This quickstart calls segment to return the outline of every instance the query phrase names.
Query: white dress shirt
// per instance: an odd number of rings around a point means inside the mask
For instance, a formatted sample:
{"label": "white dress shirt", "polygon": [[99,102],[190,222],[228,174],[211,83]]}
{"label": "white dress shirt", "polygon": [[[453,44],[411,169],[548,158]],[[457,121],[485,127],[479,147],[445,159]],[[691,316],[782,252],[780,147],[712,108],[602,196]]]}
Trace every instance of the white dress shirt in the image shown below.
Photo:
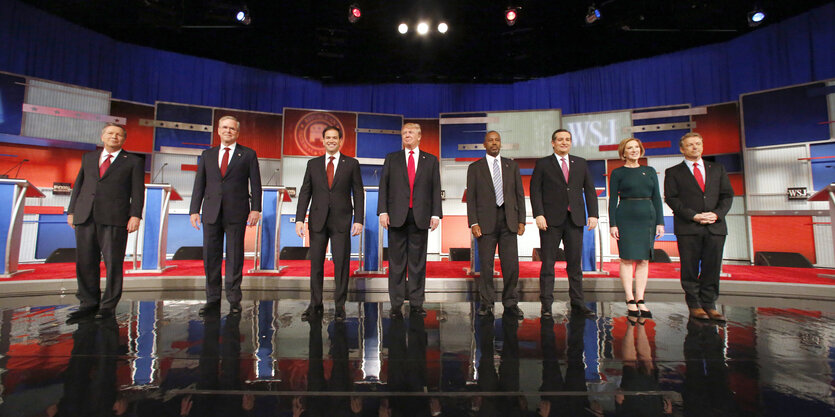
{"label": "white dress shirt", "polygon": [[228,146],[224,146],[221,142],[220,146],[218,158],[218,167],[221,167],[225,153],[225,149],[226,147],[230,148],[229,155],[229,161],[227,162],[231,162],[233,156],[235,151],[236,146],[236,142]]}
{"label": "white dress shirt", "polygon": [[699,168],[702,178],[703,182],[706,182],[706,169],[703,161],[700,157],[700,159],[696,161],[692,161],[685,159],[685,162],[691,173],[691,174],[695,176],[694,171],[694,164],[697,163],[699,164]]}
{"label": "white dress shirt", "polygon": [[121,149],[117,150],[116,152],[110,153],[103,149],[100,155],[100,159],[98,165],[100,167],[101,167],[108,155],[112,155],[111,164],[114,162],[121,151]]}

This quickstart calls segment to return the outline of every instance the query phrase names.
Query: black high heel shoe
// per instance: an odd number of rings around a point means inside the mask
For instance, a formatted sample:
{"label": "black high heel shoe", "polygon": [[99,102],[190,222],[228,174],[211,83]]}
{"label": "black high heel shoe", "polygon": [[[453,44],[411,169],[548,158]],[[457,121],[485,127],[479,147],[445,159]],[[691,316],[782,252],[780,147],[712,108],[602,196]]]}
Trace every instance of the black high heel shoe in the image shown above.
{"label": "black high heel shoe", "polygon": [[[640,310],[639,308],[639,316],[644,318],[651,319],[653,316],[650,310],[649,309],[645,310]],[[639,300],[635,303],[638,305],[644,305],[645,308],[646,306],[643,300]]]}
{"label": "black high heel shoe", "polygon": [[630,317],[640,317],[640,310],[637,309],[636,310],[629,310],[628,307],[631,303],[631,305],[636,305],[636,308],[637,308],[637,304],[635,300],[634,299],[632,300],[628,300],[626,301],[627,307],[627,315]]}

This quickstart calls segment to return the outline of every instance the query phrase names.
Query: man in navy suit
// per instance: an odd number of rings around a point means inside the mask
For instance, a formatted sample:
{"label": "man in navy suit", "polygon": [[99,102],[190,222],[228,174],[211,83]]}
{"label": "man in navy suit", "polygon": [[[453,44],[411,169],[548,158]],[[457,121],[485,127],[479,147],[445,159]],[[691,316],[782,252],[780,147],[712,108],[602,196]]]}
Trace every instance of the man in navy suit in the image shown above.
{"label": "man in navy suit", "polygon": [[674,213],[674,229],[677,241],[681,265],[681,282],[691,317],[703,320],[710,319],[722,322],[726,319],[716,308],[716,303],[719,293],[719,284],[724,244],[727,233],[727,225],[725,218],[732,205],[734,192],[725,169],[721,164],[705,161],[701,158],[703,151],[703,138],[699,133],[691,132],[684,135],[679,142],[681,152],[685,158],[683,162],[665,170],[664,200]]}
{"label": "man in navy suit", "polygon": [[[424,298],[428,232],[437,228],[442,217],[440,174],[438,157],[419,149],[421,134],[420,125],[413,123],[405,123],[401,131],[403,149],[391,153],[386,156],[379,186],[378,212],[380,225],[388,230],[389,250],[389,291],[391,306],[390,317],[395,318],[402,317],[402,305],[408,298],[412,314],[425,315]],[[408,284],[406,279],[408,270]]]}
{"label": "man in navy suit", "polygon": [[515,161],[500,156],[501,136],[497,131],[490,131],[485,135],[484,144],[487,155],[469,165],[467,173],[467,215],[473,236],[477,239],[480,267],[480,276],[477,280],[480,302],[479,315],[486,316],[492,314],[495,292],[493,275],[494,265],[494,255],[498,245],[503,278],[502,302],[507,315],[522,319],[522,313],[518,306],[518,293],[517,288],[519,269],[517,235],[521,236],[525,229],[525,206],[524,191],[519,166]]}
{"label": "man in navy suit", "polygon": [[[256,151],[236,143],[240,128],[240,122],[233,116],[223,116],[218,123],[218,133],[221,141],[220,145],[204,151],[199,161],[190,206],[190,220],[193,227],[199,230],[201,219],[203,224],[203,260],[207,280],[206,289],[207,303],[199,310],[202,316],[219,310],[221,294],[221,267],[223,259],[223,241],[226,236],[226,270],[225,279],[226,297],[230,304],[230,314],[241,313],[241,287],[244,256],[244,238],[246,226],[255,226],[260,218],[262,194],[260,172]],[[202,205],[202,218],[200,213]]]}
{"label": "man in navy suit", "polygon": [[296,234],[304,238],[304,220],[310,203],[310,212],[309,221],[311,270],[310,275],[311,298],[310,304],[301,317],[306,321],[321,316],[323,309],[322,297],[325,255],[329,239],[334,263],[335,299],[335,320],[341,322],[345,320],[345,303],[347,296],[350,260],[351,236],[359,235],[362,231],[364,211],[364,192],[359,162],[354,158],[344,155],[340,151],[344,142],[343,133],[338,127],[328,126],[323,131],[323,143],[327,154],[308,161],[299,195],[296,214]]}
{"label": "man in navy suit", "polygon": [[587,225],[590,231],[597,227],[598,213],[597,195],[585,159],[569,154],[572,143],[571,133],[564,129],[558,129],[552,134],[551,141],[555,153],[537,161],[531,178],[530,195],[533,214],[537,226],[540,230],[541,253],[540,290],[541,314],[542,318],[551,318],[554,286],[554,268],[557,250],[561,240],[564,246],[569,284],[569,294],[572,313],[592,318],[596,316],[585,304],[582,283],[581,258],[583,239],[583,227]]}
{"label": "man in navy suit", "polygon": [[[128,133],[122,126],[109,122],[102,130],[101,139],[104,145],[104,149],[85,154],[73,188],[68,209],[68,224],[75,229],[77,253],[76,271],[78,287],[76,295],[80,302],[80,308],[69,315],[69,322],[74,322],[84,317],[95,314],[97,319],[111,318],[122,294],[123,266],[128,234],[138,230],[144,203],[144,160],[139,156],[122,150]],[[103,255],[106,269],[106,288],[103,296],[100,289],[100,271],[99,262]]]}

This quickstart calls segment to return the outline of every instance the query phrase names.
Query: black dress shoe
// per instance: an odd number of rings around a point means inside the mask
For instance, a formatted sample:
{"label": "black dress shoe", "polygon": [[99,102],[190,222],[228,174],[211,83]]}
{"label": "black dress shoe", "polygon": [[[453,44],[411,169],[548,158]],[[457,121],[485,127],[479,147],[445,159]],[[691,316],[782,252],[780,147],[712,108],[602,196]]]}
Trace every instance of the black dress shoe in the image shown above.
{"label": "black dress shoe", "polygon": [[344,307],[336,307],[335,311],[334,318],[336,322],[344,322],[346,319],[346,312]]}
{"label": "black dress shoe", "polygon": [[397,306],[399,307],[393,307],[390,309],[389,316],[392,319],[403,319],[402,307]]}
{"label": "black dress shoe", "polygon": [[551,309],[547,308],[542,308],[541,311],[541,319],[553,319],[553,315]]}
{"label": "black dress shoe", "polygon": [[93,316],[98,310],[98,306],[93,306],[91,307],[79,308],[78,310],[69,314],[66,323],[69,324],[73,324],[85,318]]}
{"label": "black dress shoe", "polygon": [[302,321],[306,321],[313,320],[318,317],[321,317],[323,312],[323,306],[317,306],[309,305],[306,309],[301,316]]}
{"label": "black dress shoe", "polygon": [[493,315],[493,309],[491,305],[487,304],[483,304],[479,307],[478,311],[478,315],[484,317]]}
{"label": "black dress shoe", "polygon": [[230,306],[229,314],[236,315],[241,313],[242,311],[242,307],[240,303],[238,302],[234,302],[236,303],[231,303]]}
{"label": "black dress shoe", "polygon": [[410,313],[413,315],[418,315],[422,317],[426,317],[427,313],[425,309],[421,306],[414,306],[410,307]]}
{"label": "black dress shoe", "polygon": [[520,320],[524,318],[524,314],[518,306],[519,305],[512,305],[514,306],[505,307],[504,311],[504,315],[512,316]]}
{"label": "black dress shoe", "polygon": [[597,318],[596,313],[587,307],[583,306],[572,306],[571,314],[576,316],[583,317],[590,319],[594,319]]}
{"label": "black dress shoe", "polygon": [[95,319],[98,320],[106,319],[112,317],[114,317],[114,312],[112,309],[106,308],[100,308],[95,315]]}
{"label": "black dress shoe", "polygon": [[200,308],[199,312],[199,316],[203,317],[214,313],[218,313],[220,310],[220,301],[215,302],[207,302]]}

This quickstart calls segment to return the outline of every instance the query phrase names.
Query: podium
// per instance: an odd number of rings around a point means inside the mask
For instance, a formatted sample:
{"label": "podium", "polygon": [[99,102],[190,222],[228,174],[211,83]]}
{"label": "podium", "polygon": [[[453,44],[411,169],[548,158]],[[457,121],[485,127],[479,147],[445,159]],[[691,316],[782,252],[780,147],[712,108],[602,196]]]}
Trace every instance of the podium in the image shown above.
{"label": "podium", "polygon": [[28,272],[32,270],[18,270],[18,265],[20,253],[21,235],[25,201],[25,197],[43,198],[44,194],[28,181],[24,179],[0,179],[0,252],[4,257],[2,267],[0,271],[0,278],[8,278],[19,273]]}
{"label": "podium", "polygon": [[169,205],[171,200],[177,201],[183,199],[170,184],[154,183],[145,185],[145,204],[143,210],[143,219],[140,227],[143,233],[143,238],[141,264],[138,260],[138,236],[134,243],[133,260],[133,268],[125,272],[130,273],[160,273],[175,266],[165,266],[166,260]]}
{"label": "podium", "polygon": [[[835,219],[835,183],[831,183],[811,196],[807,201],[828,201],[829,205],[830,225],[832,234],[833,244],[833,248],[835,248],[835,222],[832,221]],[[833,275],[825,275],[828,277],[835,278]]]}
{"label": "podium", "polygon": [[[472,234],[471,229],[468,224],[468,232],[470,239],[470,255],[469,266],[464,268],[465,274],[468,276],[481,276],[478,244],[477,239]],[[466,204],[467,200],[467,191],[465,188],[461,202]],[[495,277],[500,275],[499,271],[494,268],[493,275]]]}
{"label": "podium", "polygon": [[262,186],[262,215],[256,230],[254,264],[254,268],[247,272],[253,273],[258,272],[269,272],[276,273],[281,271],[284,267],[279,267],[281,216],[283,202],[290,202],[291,200],[286,188],[282,186]]}
{"label": "podium", "polygon": [[359,269],[355,270],[353,275],[369,275],[384,274],[388,271],[382,267],[383,257],[383,228],[380,227],[377,214],[379,195],[379,187],[373,186],[365,186],[364,191],[365,210],[364,214],[363,229],[360,237],[359,260]]}

